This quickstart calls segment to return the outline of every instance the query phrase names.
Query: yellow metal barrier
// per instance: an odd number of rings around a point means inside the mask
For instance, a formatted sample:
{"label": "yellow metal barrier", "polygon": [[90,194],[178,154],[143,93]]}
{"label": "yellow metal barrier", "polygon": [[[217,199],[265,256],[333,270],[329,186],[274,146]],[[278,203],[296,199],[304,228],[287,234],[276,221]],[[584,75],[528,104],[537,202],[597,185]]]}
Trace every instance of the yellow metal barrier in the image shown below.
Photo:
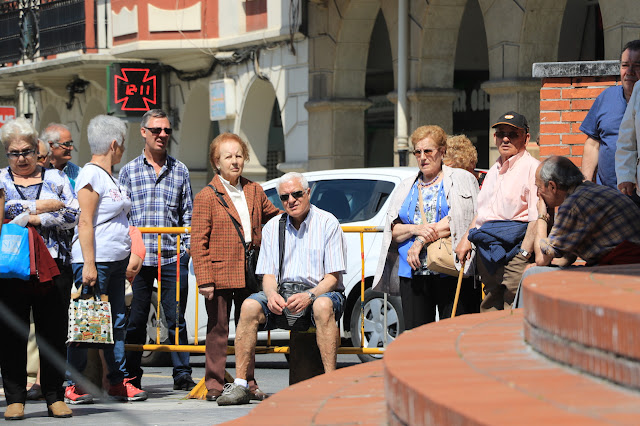
{"label": "yellow metal barrier", "polygon": [[[360,347],[338,347],[338,354],[383,354],[386,348],[364,348],[364,309],[365,275],[364,233],[374,233],[383,231],[383,227],[342,226],[343,232],[360,232],[361,256],[362,268],[360,303],[361,301]],[[131,344],[126,344],[126,350],[175,352],[182,352],[205,353],[205,346],[199,344],[198,333],[199,304],[196,294],[195,311],[195,345],[180,345],[178,327],[176,323],[175,340],[174,345],[152,344],[139,345]],[[147,234],[158,234],[158,265],[161,265],[161,236],[168,233],[177,234],[177,256],[180,257],[180,234],[190,233],[191,227],[141,227],[140,232]],[[268,337],[267,346],[256,346],[256,354],[275,353],[289,353],[289,346],[271,346],[270,333]],[[160,342],[161,268],[158,268],[157,290],[157,307],[156,316],[157,320],[156,335],[156,342]],[[177,262],[176,281],[176,319],[178,315],[180,297],[180,262]],[[233,346],[228,346],[227,354],[231,355],[235,353]],[[386,322],[386,308],[385,310],[385,324]]]}

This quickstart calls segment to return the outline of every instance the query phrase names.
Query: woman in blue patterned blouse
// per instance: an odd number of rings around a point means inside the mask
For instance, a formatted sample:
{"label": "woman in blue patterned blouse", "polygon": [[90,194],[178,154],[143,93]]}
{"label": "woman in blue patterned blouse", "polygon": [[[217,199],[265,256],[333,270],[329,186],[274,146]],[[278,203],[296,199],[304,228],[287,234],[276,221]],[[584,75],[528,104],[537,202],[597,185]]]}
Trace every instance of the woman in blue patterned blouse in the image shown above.
{"label": "woman in blue patterned blouse", "polygon": [[78,201],[67,177],[60,171],[41,167],[37,163],[38,140],[36,131],[30,123],[22,117],[6,123],[0,130],[0,136],[10,165],[0,171],[0,184],[5,190],[5,218],[10,220],[22,214],[27,214],[29,225],[33,226],[42,237],[51,256],[55,261],[60,273],[53,281],[41,282],[36,278],[29,281],[14,279],[0,280],[0,340],[4,349],[0,351],[0,364],[7,403],[5,419],[21,419],[24,415],[24,404],[26,397],[26,348],[29,325],[30,310],[33,310],[37,341],[40,348],[41,387],[48,406],[48,415],[56,417],[70,417],[73,412],[64,404],[64,369],[55,362],[64,362],[66,351],[67,318],[71,287],[73,281],[70,251],[73,229],[78,221],[79,211]]}

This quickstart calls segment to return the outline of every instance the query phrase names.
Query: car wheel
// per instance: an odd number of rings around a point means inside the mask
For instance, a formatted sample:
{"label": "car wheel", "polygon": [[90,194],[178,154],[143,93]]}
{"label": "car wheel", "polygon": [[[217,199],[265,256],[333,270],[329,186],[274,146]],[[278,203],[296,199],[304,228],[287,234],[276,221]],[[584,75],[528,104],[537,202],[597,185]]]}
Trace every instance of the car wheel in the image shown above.
{"label": "car wheel", "polygon": [[[157,328],[157,293],[154,291],[151,296],[151,301],[147,324],[147,336],[144,344],[155,344],[157,335],[156,326]],[[170,366],[172,365],[170,352],[152,351],[143,351],[142,353],[141,366]],[[161,325],[160,340],[164,343],[169,344],[168,339],[168,332],[166,318],[162,306],[160,306],[160,321]]]}
{"label": "car wheel", "polygon": [[[400,297],[396,296],[388,296],[385,308],[383,293],[373,291],[368,288],[365,292],[364,307],[364,347],[371,348],[381,348],[385,346],[385,339],[387,345],[393,341],[398,335],[404,331],[404,323]],[[361,339],[361,318],[360,303],[356,302],[351,313],[351,339],[354,347],[359,347]],[[357,354],[362,362],[367,362],[382,358],[382,355],[372,354]],[[386,308],[387,322],[386,330],[384,327],[384,316]]]}

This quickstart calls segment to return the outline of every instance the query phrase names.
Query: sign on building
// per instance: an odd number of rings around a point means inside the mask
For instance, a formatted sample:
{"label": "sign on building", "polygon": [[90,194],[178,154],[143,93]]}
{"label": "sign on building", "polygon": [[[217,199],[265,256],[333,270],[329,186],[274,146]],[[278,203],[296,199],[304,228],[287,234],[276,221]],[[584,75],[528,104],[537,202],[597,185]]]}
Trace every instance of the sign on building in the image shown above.
{"label": "sign on building", "polygon": [[109,95],[108,106],[108,112],[121,117],[142,116],[147,110],[161,108],[161,78],[157,64],[123,63],[117,63],[109,65],[108,72],[108,91]]}
{"label": "sign on building", "polygon": [[11,120],[16,118],[16,108],[12,106],[0,106],[0,127],[1,127],[7,122]]}
{"label": "sign on building", "polygon": [[210,102],[210,121],[216,121],[234,118],[236,114],[235,97],[235,83],[233,79],[224,79],[220,80],[210,81],[209,90]]}

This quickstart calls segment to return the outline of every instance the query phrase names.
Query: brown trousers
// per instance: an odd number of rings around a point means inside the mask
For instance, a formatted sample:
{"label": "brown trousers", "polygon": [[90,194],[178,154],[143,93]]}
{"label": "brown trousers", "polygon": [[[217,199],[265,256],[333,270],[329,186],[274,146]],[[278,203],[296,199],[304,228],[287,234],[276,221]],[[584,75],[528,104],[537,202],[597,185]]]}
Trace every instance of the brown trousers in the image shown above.
{"label": "brown trousers", "polygon": [[[206,341],[205,378],[205,383],[208,390],[215,390],[222,391],[224,386],[228,337],[229,331],[229,321],[232,304],[234,302],[234,311],[236,322],[239,318],[242,302],[251,294],[245,289],[215,289],[213,300],[205,300],[205,305],[208,315]],[[258,388],[254,377],[255,357],[249,363],[247,378],[250,390],[254,390]]]}
{"label": "brown trousers", "polygon": [[516,292],[523,273],[527,265],[534,260],[533,256],[528,260],[524,258],[521,254],[516,254],[507,264],[498,268],[494,274],[489,274],[486,267],[478,255],[477,260],[478,271],[484,286],[485,297],[481,303],[480,308],[480,312],[509,309],[514,301]]}

